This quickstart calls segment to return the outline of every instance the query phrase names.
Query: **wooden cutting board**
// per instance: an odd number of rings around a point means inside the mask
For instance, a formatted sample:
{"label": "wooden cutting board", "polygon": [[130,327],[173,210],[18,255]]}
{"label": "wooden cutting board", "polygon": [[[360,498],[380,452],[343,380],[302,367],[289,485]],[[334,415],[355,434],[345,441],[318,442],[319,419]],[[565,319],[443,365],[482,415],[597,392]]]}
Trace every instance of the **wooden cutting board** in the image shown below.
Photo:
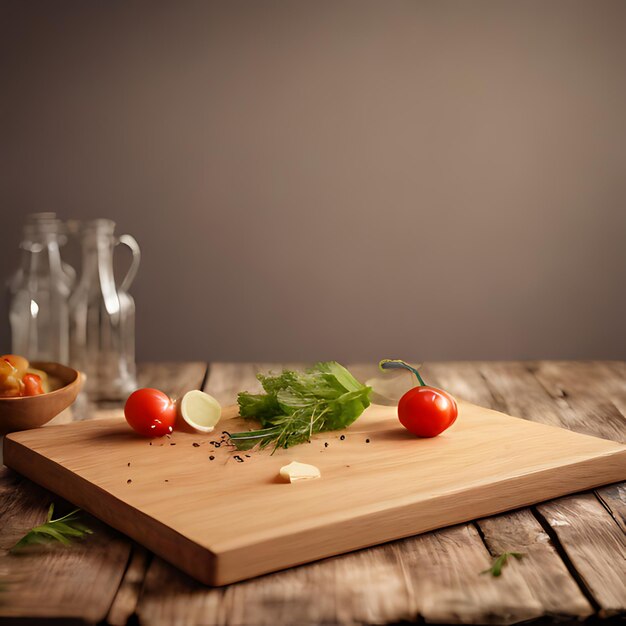
{"label": "wooden cutting board", "polygon": [[[171,437],[149,441],[135,435],[121,418],[96,420],[14,433],[4,439],[5,464],[105,521],[204,583],[217,586],[295,565],[519,507],[580,490],[626,479],[626,446],[549,426],[526,421],[466,403],[459,403],[459,419],[448,431],[434,439],[416,439],[398,424],[395,407],[371,406],[350,429],[318,435],[313,441],[287,450],[236,452],[220,441],[221,431],[243,430],[246,424],[235,418],[236,407],[227,408],[217,431],[209,436],[175,432]],[[321,479],[291,484],[278,479],[279,468],[292,460],[315,464],[321,471]]]}

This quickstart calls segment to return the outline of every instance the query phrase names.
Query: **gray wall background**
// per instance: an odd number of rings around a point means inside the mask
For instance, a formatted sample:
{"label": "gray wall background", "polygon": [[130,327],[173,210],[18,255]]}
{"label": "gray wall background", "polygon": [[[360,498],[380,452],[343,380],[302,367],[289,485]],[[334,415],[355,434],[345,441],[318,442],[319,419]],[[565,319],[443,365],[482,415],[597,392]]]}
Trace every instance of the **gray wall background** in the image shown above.
{"label": "gray wall background", "polygon": [[[23,214],[52,209],[67,218],[110,217],[139,240],[145,258],[135,285],[139,359],[289,360],[406,358],[423,359],[626,358],[626,3],[621,1],[399,1],[131,2],[2,0],[0,7],[0,278],[13,271]],[[8,349],[7,300],[0,296],[0,350]]]}

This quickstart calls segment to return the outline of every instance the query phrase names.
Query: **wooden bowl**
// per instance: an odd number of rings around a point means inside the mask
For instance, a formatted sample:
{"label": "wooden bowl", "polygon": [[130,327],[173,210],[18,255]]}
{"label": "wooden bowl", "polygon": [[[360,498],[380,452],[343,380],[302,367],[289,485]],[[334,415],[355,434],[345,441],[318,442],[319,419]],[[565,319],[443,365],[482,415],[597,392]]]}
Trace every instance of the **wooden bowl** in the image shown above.
{"label": "wooden bowl", "polygon": [[45,424],[51,420],[74,402],[80,390],[82,383],[82,376],[79,371],[55,362],[35,362],[30,363],[32,367],[45,371],[48,375],[59,382],[61,386],[53,391],[36,396],[8,398],[0,398],[0,436],[11,432],[36,428]]}

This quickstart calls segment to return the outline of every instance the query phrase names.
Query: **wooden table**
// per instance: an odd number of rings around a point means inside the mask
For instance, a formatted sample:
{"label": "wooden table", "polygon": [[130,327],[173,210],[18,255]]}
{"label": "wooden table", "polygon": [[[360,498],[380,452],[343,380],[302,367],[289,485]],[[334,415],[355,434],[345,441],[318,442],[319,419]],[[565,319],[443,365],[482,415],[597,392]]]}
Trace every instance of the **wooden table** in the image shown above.
{"label": "wooden table", "polygon": [[[0,471],[0,623],[42,622],[164,625],[211,624],[279,626],[297,624],[382,624],[421,620],[438,623],[509,624],[528,620],[564,622],[588,618],[607,624],[626,620],[626,482],[338,557],[221,588],[205,588],[118,533],[93,519],[87,520],[95,532],[88,539],[69,548],[53,546],[28,555],[12,556],[6,551],[28,529],[43,520],[50,501],[62,505],[58,498],[5,468]],[[510,414],[626,443],[626,363],[622,362],[478,362],[430,363],[423,369],[427,382],[447,389],[460,398]],[[224,404],[233,402],[238,390],[256,388],[255,372],[303,364],[184,363],[180,364],[146,364],[140,368],[140,385],[157,387],[174,394],[201,385]],[[508,565],[499,579],[480,574],[496,555],[506,551],[524,552],[525,558]],[[375,366],[356,364],[348,367],[363,381],[376,373]],[[95,407],[92,418],[121,413],[120,407]]]}

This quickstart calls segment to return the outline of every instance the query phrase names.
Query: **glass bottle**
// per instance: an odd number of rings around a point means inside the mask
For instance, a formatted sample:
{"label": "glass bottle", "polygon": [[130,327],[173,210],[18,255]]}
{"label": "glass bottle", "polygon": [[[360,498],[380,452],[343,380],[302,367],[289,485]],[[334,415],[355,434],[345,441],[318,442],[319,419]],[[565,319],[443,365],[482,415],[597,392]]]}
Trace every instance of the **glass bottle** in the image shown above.
{"label": "glass bottle", "polygon": [[30,215],[25,225],[23,240],[20,246],[22,251],[20,267],[9,282],[9,289],[11,301],[9,312],[12,337],[12,352],[25,356],[30,360],[53,361],[67,364],[69,359],[69,323],[68,300],[75,274],[70,266],[62,262],[59,247],[64,242],[63,225],[52,213]]}
{"label": "glass bottle", "polygon": [[[71,343],[71,364],[86,374],[85,389],[90,400],[122,400],[137,387],[135,357],[135,301],[127,291],[135,277],[140,260],[140,249],[135,239],[131,235],[114,236],[115,222],[105,219],[99,219],[83,223],[80,230],[82,250],[82,267],[80,280],[70,299]],[[120,244],[128,246],[132,253],[132,263],[120,285],[116,285],[113,264],[114,248]]]}
{"label": "glass bottle", "polygon": [[[57,244],[60,249],[67,241],[67,231],[66,226],[62,221],[57,218],[56,213],[52,212],[41,212],[31,214],[27,216],[23,231],[23,237],[20,247],[22,252],[21,263],[17,270],[8,282],[9,295],[13,296],[21,287],[24,282],[28,266],[29,268],[30,250],[34,233],[42,234],[42,230],[45,230],[48,225],[53,224],[57,229]],[[63,280],[71,291],[76,279],[76,273],[73,267],[61,259],[61,266],[63,274]]]}

